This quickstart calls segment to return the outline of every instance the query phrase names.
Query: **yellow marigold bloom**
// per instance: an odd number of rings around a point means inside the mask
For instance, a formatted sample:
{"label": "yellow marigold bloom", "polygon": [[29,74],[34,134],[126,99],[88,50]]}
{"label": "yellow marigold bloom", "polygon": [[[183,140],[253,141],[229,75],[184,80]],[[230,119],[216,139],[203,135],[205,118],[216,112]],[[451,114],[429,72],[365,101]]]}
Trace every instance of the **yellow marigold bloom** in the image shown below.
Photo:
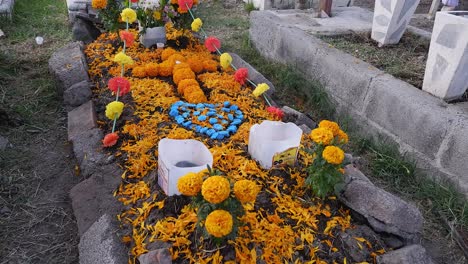
{"label": "yellow marigold bloom", "polygon": [[215,237],[220,238],[225,236],[231,233],[232,231],[233,224],[233,220],[232,216],[228,211],[222,210],[215,210],[209,214],[206,219],[205,224],[206,229],[209,234]]}
{"label": "yellow marigold bloom", "polygon": [[322,120],[319,124],[318,128],[325,128],[329,130],[333,133],[333,136],[337,136],[340,129],[339,125],[335,122],[327,120]]}
{"label": "yellow marigold bloom", "polygon": [[107,7],[107,0],[92,0],[92,7],[95,9],[103,9]]}
{"label": "yellow marigold bloom", "polygon": [[343,131],[340,129],[338,132],[337,136],[340,142],[340,143],[344,144],[348,143],[349,139],[347,134]]}
{"label": "yellow marigold bloom", "polygon": [[232,57],[227,53],[223,53],[222,55],[221,53],[220,59],[220,63],[223,68],[224,69],[228,69],[230,66],[232,61]]}
{"label": "yellow marigold bloom", "polygon": [[124,103],[117,101],[113,101],[106,106],[106,110],[105,113],[106,117],[112,120],[115,118],[119,118],[123,111],[124,105]]}
{"label": "yellow marigold bloom", "polygon": [[221,176],[211,176],[204,181],[202,187],[202,195],[205,200],[211,203],[216,204],[221,203],[229,197],[230,193],[230,186],[229,182],[225,177]]}
{"label": "yellow marigold bloom", "polygon": [[113,60],[115,62],[119,62],[117,63],[122,64],[126,65],[126,64],[130,65],[134,63],[133,59],[122,52],[118,52],[120,53],[116,54]]}
{"label": "yellow marigold bloom", "polygon": [[191,24],[191,27],[192,31],[197,32],[199,31],[203,24],[202,20],[200,18],[196,18]]}
{"label": "yellow marigold bloom", "polygon": [[187,196],[193,196],[197,195],[200,191],[203,183],[203,178],[201,173],[194,173],[190,172],[180,178],[179,179],[177,183],[177,187],[180,193]]}
{"label": "yellow marigold bloom", "polygon": [[235,183],[233,189],[235,195],[238,200],[243,203],[251,202],[255,201],[257,196],[260,189],[256,184],[256,183],[250,180],[240,180]]}
{"label": "yellow marigold bloom", "polygon": [[260,84],[259,83],[253,92],[253,95],[257,97],[258,97],[268,90],[269,90],[269,86],[267,84],[263,83]]}
{"label": "yellow marigold bloom", "polygon": [[131,23],[135,22],[137,18],[137,14],[136,13],[133,9],[129,8],[124,8],[121,13],[121,17],[122,21],[126,22]]}
{"label": "yellow marigold bloom", "polygon": [[153,14],[153,18],[156,20],[161,20],[161,12],[158,11],[154,11]]}
{"label": "yellow marigold bloom", "polygon": [[344,151],[338,147],[334,146],[326,146],[322,154],[322,156],[328,163],[338,165],[342,163],[344,159]]}
{"label": "yellow marigold bloom", "polygon": [[334,138],[333,133],[329,130],[325,128],[320,128],[320,127],[311,131],[310,136],[310,137],[314,142],[318,144],[329,145],[333,139]]}

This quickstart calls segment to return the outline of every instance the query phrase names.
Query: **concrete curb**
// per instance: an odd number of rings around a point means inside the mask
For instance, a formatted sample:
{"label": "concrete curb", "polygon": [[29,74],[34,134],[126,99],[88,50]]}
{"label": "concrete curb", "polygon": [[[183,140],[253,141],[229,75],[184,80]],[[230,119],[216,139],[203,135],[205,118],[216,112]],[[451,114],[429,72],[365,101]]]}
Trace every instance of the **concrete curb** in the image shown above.
{"label": "concrete curb", "polygon": [[451,105],[383,72],[369,64],[332,47],[314,36],[295,27],[281,25],[275,13],[268,11],[253,11],[250,16],[250,38],[261,54],[272,60],[294,65],[303,73],[320,80],[337,106],[338,112],[352,117],[362,133],[377,138],[382,137],[399,147],[401,153],[407,153],[417,161],[419,167],[429,176],[453,183],[463,194],[468,195],[468,163],[465,159],[468,155],[468,102]]}

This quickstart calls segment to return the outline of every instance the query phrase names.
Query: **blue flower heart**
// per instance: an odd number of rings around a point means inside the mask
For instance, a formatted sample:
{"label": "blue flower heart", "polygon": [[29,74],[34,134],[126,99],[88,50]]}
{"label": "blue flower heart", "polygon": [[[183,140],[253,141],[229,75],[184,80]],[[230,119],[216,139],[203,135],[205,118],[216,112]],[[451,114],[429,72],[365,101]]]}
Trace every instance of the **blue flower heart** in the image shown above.
{"label": "blue flower heart", "polygon": [[[237,105],[233,105],[228,101],[221,104],[212,104],[204,103],[192,104],[182,101],[178,101],[171,106],[169,110],[169,115],[174,119],[176,123],[186,128],[207,136],[211,138],[220,140],[229,137],[237,132],[238,128],[242,123],[244,119],[243,113]],[[195,116],[195,120],[191,118]]]}

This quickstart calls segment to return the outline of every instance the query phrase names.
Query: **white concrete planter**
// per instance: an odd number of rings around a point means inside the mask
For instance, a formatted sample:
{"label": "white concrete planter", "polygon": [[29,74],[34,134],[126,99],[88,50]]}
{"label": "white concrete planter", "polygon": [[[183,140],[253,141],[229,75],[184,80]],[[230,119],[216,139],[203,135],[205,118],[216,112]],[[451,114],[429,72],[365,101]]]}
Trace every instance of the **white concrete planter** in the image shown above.
{"label": "white concrete planter", "polygon": [[419,0],[376,0],[375,4],[372,31],[371,37],[381,45],[391,44],[395,44],[399,42],[407,27],[407,26],[419,3]]}
{"label": "white concrete planter", "polygon": [[[157,44],[157,43],[161,43],[165,44],[166,42],[166,31],[164,26],[160,26],[162,27],[147,28],[145,34],[141,34],[140,39],[140,43],[147,48]],[[140,28],[140,32],[142,30],[141,26]]]}
{"label": "white concrete planter", "polygon": [[423,85],[423,90],[445,100],[451,100],[456,99],[462,96],[468,88],[468,11],[455,11],[451,12],[438,12],[436,15],[428,57]]}

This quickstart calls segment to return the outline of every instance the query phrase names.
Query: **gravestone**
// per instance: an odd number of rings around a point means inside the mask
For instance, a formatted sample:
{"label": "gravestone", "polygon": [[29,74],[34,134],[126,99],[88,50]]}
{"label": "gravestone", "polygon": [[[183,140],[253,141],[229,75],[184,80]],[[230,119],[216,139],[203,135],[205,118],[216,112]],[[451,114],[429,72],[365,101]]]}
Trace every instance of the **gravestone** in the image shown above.
{"label": "gravestone", "polygon": [[15,1],[13,0],[0,0],[0,15],[5,16],[10,20],[12,20],[13,10],[14,5]]}
{"label": "gravestone", "polygon": [[423,90],[445,100],[451,100],[456,99],[462,96],[468,88],[468,11],[455,11],[453,12],[438,12],[436,15],[426,67],[423,85]]}

